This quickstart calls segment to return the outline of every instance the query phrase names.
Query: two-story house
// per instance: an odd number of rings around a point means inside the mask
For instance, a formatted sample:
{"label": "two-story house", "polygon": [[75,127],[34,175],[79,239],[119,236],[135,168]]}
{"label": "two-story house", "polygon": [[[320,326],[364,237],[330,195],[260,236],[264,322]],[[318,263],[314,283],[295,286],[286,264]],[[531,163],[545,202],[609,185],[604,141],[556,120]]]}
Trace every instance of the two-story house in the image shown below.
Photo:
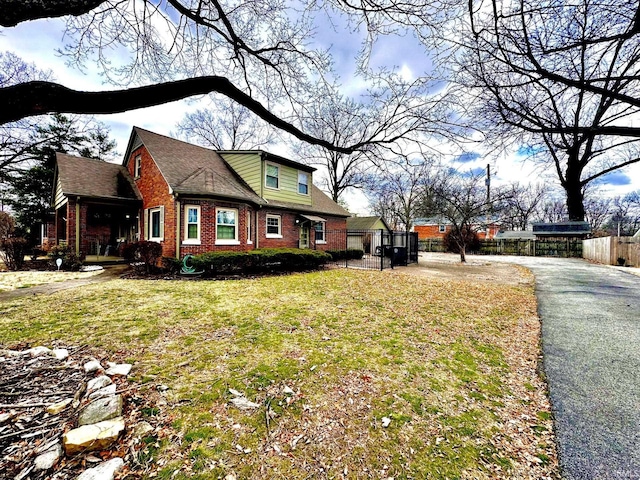
{"label": "two-story house", "polygon": [[[341,249],[346,243],[346,218],[350,215],[313,184],[314,168],[261,150],[243,151],[215,151],[134,127],[121,166],[62,154],[57,156],[54,198],[57,240],[64,240],[78,252],[105,254],[107,247],[116,252],[118,245],[135,240],[157,241],[163,245],[163,255],[180,258],[185,255],[220,250],[247,251],[255,248],[278,247]],[[328,231],[343,231],[344,235],[328,235]]]}

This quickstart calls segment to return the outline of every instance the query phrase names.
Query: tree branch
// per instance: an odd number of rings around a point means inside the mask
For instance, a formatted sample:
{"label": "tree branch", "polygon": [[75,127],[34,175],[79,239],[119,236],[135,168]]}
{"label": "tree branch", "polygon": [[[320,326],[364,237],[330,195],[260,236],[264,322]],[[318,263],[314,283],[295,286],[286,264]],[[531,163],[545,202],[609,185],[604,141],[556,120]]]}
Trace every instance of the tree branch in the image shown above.
{"label": "tree branch", "polygon": [[260,103],[233,85],[227,78],[218,76],[205,76],[121,90],[90,92],[73,90],[56,83],[39,81],[29,82],[7,87],[0,88],[0,104],[3,108],[0,112],[0,125],[30,116],[51,113],[105,114],[116,113],[163,104],[193,96],[217,92],[224,95],[249,109],[261,119],[307,143],[318,145],[337,152],[349,154],[366,145],[366,141],[346,147],[334,145],[327,141],[308,135],[290,123],[273,114]]}
{"label": "tree branch", "polygon": [[2,0],[0,3],[0,26],[7,27],[12,27],[22,22],[44,18],[52,18],[70,15],[77,16],[87,13],[106,1],[104,0]]}

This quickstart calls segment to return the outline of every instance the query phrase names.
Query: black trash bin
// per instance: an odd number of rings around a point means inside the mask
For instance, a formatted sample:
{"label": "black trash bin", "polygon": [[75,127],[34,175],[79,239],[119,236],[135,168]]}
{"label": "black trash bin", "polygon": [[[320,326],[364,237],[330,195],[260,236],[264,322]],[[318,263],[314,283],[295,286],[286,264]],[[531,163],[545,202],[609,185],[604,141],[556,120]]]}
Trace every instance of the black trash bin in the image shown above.
{"label": "black trash bin", "polygon": [[394,266],[397,265],[406,266],[408,262],[407,253],[407,247],[393,247],[392,254],[391,259],[392,257],[392,263]]}

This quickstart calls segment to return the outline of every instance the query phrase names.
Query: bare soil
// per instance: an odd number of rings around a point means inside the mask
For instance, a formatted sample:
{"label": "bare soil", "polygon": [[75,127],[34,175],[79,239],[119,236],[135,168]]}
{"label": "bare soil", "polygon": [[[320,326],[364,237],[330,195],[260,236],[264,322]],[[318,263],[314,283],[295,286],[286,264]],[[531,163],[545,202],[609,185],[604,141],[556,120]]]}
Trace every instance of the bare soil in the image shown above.
{"label": "bare soil", "polygon": [[398,269],[404,272],[433,278],[472,281],[513,285],[531,284],[533,280],[532,274],[526,269],[517,265],[490,261],[491,257],[477,256],[467,256],[467,262],[461,263],[459,254],[444,253],[422,252],[419,256],[418,264],[414,264]]}

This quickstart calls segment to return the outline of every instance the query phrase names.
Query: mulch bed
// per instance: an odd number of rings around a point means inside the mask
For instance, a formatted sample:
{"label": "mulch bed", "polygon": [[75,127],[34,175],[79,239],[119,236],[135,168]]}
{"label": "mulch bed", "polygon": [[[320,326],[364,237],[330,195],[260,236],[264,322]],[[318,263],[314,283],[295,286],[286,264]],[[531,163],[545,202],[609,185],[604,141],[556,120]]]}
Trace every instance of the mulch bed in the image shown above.
{"label": "mulch bed", "polygon": [[[63,361],[46,354],[33,357],[29,355],[11,356],[0,350],[0,476],[17,480],[62,479],[76,478],[83,471],[113,457],[122,457],[126,467],[118,473],[118,478],[138,478],[151,473],[155,467],[150,461],[149,448],[172,433],[167,427],[168,419],[163,416],[158,406],[164,403],[161,394],[151,387],[145,387],[145,391],[141,391],[141,387],[128,382],[125,377],[113,377],[118,392],[123,398],[123,416],[126,426],[126,434],[104,451],[82,453],[69,457],[62,455],[51,470],[34,470],[34,459],[61,440],[62,434],[76,427],[78,414],[89,401],[83,397],[88,381],[97,376],[95,372],[85,373],[83,365],[94,358],[103,362],[116,359],[96,350],[85,347],[54,347],[67,349],[71,355]],[[46,412],[47,406],[69,398],[74,398],[73,404],[55,416]],[[135,427],[144,420],[153,428],[142,438],[136,436]],[[11,346],[10,350],[26,350],[28,345]]]}

